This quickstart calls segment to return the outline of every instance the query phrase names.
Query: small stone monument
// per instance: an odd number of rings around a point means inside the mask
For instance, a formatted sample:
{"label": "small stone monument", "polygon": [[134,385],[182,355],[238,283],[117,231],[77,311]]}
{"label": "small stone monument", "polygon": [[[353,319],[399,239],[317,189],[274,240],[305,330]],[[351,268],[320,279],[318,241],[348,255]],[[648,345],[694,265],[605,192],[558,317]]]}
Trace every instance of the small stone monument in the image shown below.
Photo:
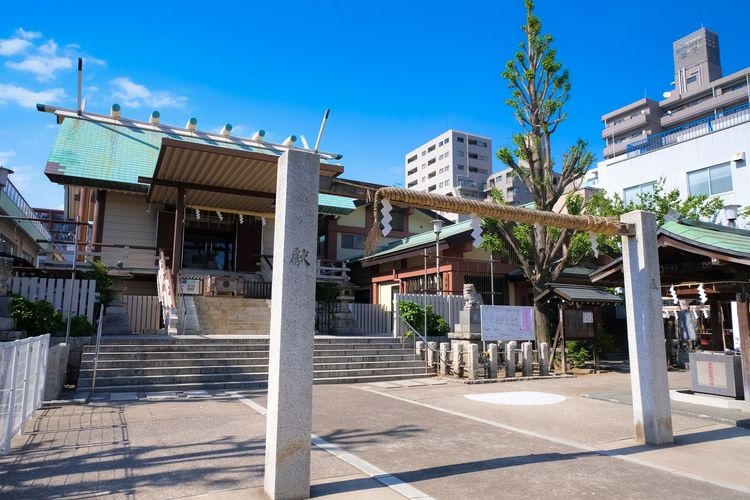
{"label": "small stone monument", "polygon": [[454,331],[449,333],[448,337],[452,340],[478,341],[481,340],[481,320],[480,307],[483,303],[482,297],[477,293],[474,284],[465,284],[463,288],[465,301],[464,308],[459,313],[459,323],[454,325]]}
{"label": "small stone monument", "polygon": [[330,330],[333,335],[358,336],[362,336],[363,332],[351,311],[349,306],[354,300],[353,291],[355,287],[351,282],[345,281],[340,286],[340,291],[337,298],[338,302],[336,310],[333,314],[332,324]]}

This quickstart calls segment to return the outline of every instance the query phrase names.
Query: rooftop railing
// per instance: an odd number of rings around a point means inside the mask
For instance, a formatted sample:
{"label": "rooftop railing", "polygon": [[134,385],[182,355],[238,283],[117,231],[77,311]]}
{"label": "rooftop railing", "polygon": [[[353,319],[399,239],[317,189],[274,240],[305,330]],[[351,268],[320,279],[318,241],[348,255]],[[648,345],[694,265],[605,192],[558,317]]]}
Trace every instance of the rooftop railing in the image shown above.
{"label": "rooftop railing", "polygon": [[670,130],[649,136],[644,139],[630,143],[626,148],[627,157],[630,158],[658,150],[682,142],[706,135],[743,123],[750,121],[750,103],[725,110],[715,115],[690,122]]}

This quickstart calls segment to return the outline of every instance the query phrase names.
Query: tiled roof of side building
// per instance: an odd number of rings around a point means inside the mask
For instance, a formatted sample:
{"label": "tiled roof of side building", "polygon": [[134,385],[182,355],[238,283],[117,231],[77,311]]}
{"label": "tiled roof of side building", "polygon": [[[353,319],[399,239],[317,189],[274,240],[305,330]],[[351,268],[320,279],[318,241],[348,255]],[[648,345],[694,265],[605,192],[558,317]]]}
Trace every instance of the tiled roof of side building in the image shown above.
{"label": "tiled roof of side building", "polygon": [[682,219],[684,220],[669,220],[660,227],[661,233],[666,233],[678,239],[702,246],[745,257],[750,257],[750,231],[732,228],[709,223]]}

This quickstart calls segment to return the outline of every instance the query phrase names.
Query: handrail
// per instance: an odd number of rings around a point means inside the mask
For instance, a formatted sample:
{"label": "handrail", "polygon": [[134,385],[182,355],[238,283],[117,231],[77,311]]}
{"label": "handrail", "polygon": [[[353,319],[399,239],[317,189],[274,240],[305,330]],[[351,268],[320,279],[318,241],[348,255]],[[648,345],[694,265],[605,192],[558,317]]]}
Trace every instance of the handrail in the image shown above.
{"label": "handrail", "polygon": [[750,114],[746,113],[750,107],[750,103],[747,103],[725,110],[715,115],[698,119],[660,133],[651,135],[643,139],[627,144],[626,153],[629,158],[661,149],[683,141],[692,139],[750,121]]}
{"label": "handrail", "polygon": [[95,390],[97,374],[99,353],[100,351],[100,346],[103,324],[103,317],[104,307],[103,303],[100,307],[100,312],[98,322],[94,356],[93,363],[92,383],[89,397],[93,396]]}

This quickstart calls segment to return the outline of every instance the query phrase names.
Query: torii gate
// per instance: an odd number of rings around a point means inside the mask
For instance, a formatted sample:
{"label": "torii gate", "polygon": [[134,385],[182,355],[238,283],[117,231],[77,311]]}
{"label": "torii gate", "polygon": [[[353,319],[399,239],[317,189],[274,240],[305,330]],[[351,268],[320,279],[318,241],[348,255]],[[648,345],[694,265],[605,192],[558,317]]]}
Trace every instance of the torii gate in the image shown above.
{"label": "torii gate", "polygon": [[[321,155],[317,151],[290,149],[279,158],[274,254],[277,258],[273,269],[266,446],[264,488],[267,495],[273,498],[304,498],[309,495],[311,436],[314,301],[317,198]],[[620,220],[589,216],[575,216],[514,207],[388,187],[375,191],[373,230],[367,242],[372,246],[379,237],[377,233],[381,204],[387,207],[393,202],[416,207],[496,218],[516,222],[541,224],[604,234],[622,236],[633,406],[636,440],[642,444],[661,445],[672,443],[673,437],[662,329],[660,282],[656,241],[656,223],[653,214],[637,211],[623,215]]]}
{"label": "torii gate", "polygon": [[381,212],[378,205],[383,205],[384,233],[389,231],[389,212],[391,201],[413,207],[467,214],[475,218],[486,217],[522,223],[540,223],[545,225],[622,237],[623,265],[626,310],[635,433],[636,440],[641,444],[660,445],[671,444],[673,440],[671,414],[663,333],[661,292],[657,244],[656,239],[657,227],[654,215],[648,212],[634,211],[623,215],[620,219],[591,216],[578,216],[502,205],[491,202],[470,200],[392,187],[378,189],[375,195],[373,225],[366,248],[372,248],[379,237],[378,228]]}

